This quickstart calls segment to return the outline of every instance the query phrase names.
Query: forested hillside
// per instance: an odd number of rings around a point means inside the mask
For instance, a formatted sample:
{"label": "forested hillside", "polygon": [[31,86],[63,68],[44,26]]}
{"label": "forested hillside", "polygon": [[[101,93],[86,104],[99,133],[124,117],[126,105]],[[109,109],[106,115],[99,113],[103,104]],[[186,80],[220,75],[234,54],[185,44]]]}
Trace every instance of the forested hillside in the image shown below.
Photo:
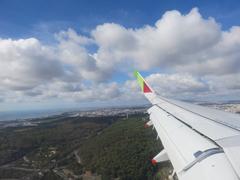
{"label": "forested hillside", "polygon": [[55,180],[70,179],[101,179],[105,180],[117,178],[120,179],[166,179],[170,167],[168,163],[155,166],[151,165],[151,160],[162,148],[160,141],[156,139],[156,133],[152,128],[146,129],[144,127],[146,115],[139,113],[131,116],[127,119],[122,116],[81,117],[73,117],[61,116],[36,119],[29,121],[35,126],[20,126],[4,128],[0,129],[0,178],[11,179],[47,180],[51,179]]}
{"label": "forested hillside", "polygon": [[170,165],[168,163],[164,164],[165,167],[159,165],[154,167],[151,163],[151,159],[163,148],[159,140],[156,140],[156,136],[155,132],[151,128],[147,129],[144,128],[144,121],[142,120],[142,116],[138,116],[127,119],[123,119],[118,121],[107,128],[100,134],[90,139],[81,147],[80,151],[80,155],[82,159],[85,170],[89,170],[98,174],[101,174],[103,179],[110,179],[114,178],[127,179],[164,179],[167,175],[168,168]]}

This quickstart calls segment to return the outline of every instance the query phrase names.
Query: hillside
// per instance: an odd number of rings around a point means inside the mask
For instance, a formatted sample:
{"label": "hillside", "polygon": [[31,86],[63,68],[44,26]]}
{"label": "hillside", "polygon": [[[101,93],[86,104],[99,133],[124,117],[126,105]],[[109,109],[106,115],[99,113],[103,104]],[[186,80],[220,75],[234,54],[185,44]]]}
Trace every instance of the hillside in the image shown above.
{"label": "hillside", "polygon": [[[157,176],[157,170],[163,168],[160,166],[153,166],[151,163],[151,159],[163,148],[159,140],[156,140],[156,136],[155,131],[152,131],[152,129],[144,129],[144,122],[141,116],[137,117],[132,117],[128,119],[122,119],[113,124],[109,128],[104,129],[102,133],[90,139],[84,143],[80,150],[80,154],[83,162],[84,169],[92,171],[102,175],[103,179],[111,179],[115,178],[126,179],[152,179],[157,177],[161,179],[165,176],[166,178],[166,171],[160,171]],[[170,164],[163,164],[168,166]]]}
{"label": "hillside", "polygon": [[96,178],[105,180],[114,178],[125,179],[164,179],[169,169],[169,164],[164,164],[161,166],[152,166],[150,162],[151,158],[157,154],[162,148],[159,140],[156,140],[156,133],[150,129],[144,129],[144,119],[148,116],[138,113],[134,115],[130,115],[128,119],[121,116],[83,117],[76,117],[60,116],[37,119],[34,119],[27,123],[30,126],[24,126],[8,127],[0,129],[0,179],[11,178],[40,180],[51,179],[66,179],[70,178],[75,179]]}

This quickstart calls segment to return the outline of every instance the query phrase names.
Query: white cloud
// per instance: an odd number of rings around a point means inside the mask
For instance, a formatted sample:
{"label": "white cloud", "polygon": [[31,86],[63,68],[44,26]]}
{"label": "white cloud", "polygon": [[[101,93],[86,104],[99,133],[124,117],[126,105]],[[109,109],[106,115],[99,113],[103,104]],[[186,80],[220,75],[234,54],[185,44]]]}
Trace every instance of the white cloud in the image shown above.
{"label": "white cloud", "polygon": [[[170,11],[165,13],[162,18],[155,23],[155,26],[148,26],[148,25],[138,29],[127,29],[117,24],[107,24],[100,25],[91,33],[99,46],[98,57],[104,59],[101,61],[112,61],[119,62],[132,60],[136,68],[144,70],[148,70],[156,66],[172,68],[170,67],[180,65],[187,63],[194,63],[195,59],[201,61],[202,57],[198,57],[193,60],[189,57],[200,54],[200,52],[207,50],[215,45],[220,41],[221,35],[220,26],[215,22],[213,18],[210,18],[206,20],[202,18],[197,9],[196,8],[186,15],[182,15],[177,11]],[[110,57],[110,60],[105,57]]]}
{"label": "white cloud", "polygon": [[61,76],[64,76],[64,71],[61,63],[57,60],[55,55],[51,52],[51,47],[42,46],[38,40],[34,38],[30,38],[28,39],[21,39],[17,40],[7,39],[0,39],[0,78],[1,88],[11,89],[18,90],[30,89],[44,82],[53,80],[55,78],[61,78]]}
{"label": "white cloud", "polygon": [[[159,84],[159,90],[167,95],[174,96],[195,96],[201,94],[205,96],[220,92],[219,83],[226,88],[225,93],[230,92],[234,88],[239,87],[238,82],[240,70],[240,27],[233,27],[227,31],[222,31],[221,26],[212,18],[204,19],[195,7],[188,14],[184,15],[176,11],[168,11],[152,26],[147,25],[141,28],[135,29],[128,29],[120,25],[111,23],[106,23],[97,27],[97,28],[91,32],[99,47],[96,57],[102,62],[115,69],[120,68],[130,70],[134,69],[147,70],[153,69],[166,72],[163,75],[153,75],[155,78],[155,84]],[[230,83],[224,83],[227,77]]]}
{"label": "white cloud", "polygon": [[60,31],[59,33],[55,34],[55,38],[59,41],[61,42],[66,41],[64,42],[68,41],[68,42],[70,41],[76,43],[80,45],[86,45],[94,43],[94,41],[92,39],[85,36],[80,35],[76,33],[76,31],[70,28],[66,31]]}
{"label": "white cloud", "polygon": [[[167,12],[152,26],[148,25],[138,28],[126,28],[121,25],[113,23],[106,23],[99,25],[91,31],[89,36],[82,35],[71,29],[61,31],[55,34],[56,42],[50,45],[47,45],[35,38],[20,39],[16,40],[10,39],[0,39],[0,97],[7,99],[19,101],[26,99],[31,99],[34,101],[48,100],[52,98],[67,99],[82,101],[91,101],[111,99],[126,100],[134,99],[139,101],[142,97],[136,86],[136,83],[131,80],[120,84],[113,81],[113,72],[117,73],[119,72],[128,74],[135,69],[159,72],[165,72],[161,74],[157,73],[147,77],[150,83],[163,95],[174,97],[194,97],[202,95],[207,97],[215,94],[228,95],[231,93],[235,94],[239,92],[240,64],[240,27],[236,26],[225,31],[221,30],[221,25],[216,22],[213,18],[203,18],[196,7],[187,14],[182,14],[176,10]],[[92,47],[97,48],[93,53]]]}
{"label": "white cloud", "polygon": [[110,100],[116,98],[120,96],[120,90],[119,92],[120,87],[115,83],[111,83],[107,84],[103,83],[102,85],[102,83],[95,86],[93,86],[89,88],[84,88],[84,90],[83,91],[79,91],[71,94],[72,95],[68,94],[67,93],[67,97],[72,96],[72,98],[79,102],[84,101],[86,102],[94,100],[97,101],[105,101]]}
{"label": "white cloud", "polygon": [[85,46],[93,43],[93,40],[89,38],[79,35],[74,31],[75,30],[70,29],[67,31],[63,31],[56,35],[57,38],[59,42],[58,47],[57,45],[58,51],[59,59],[65,64],[67,65],[68,69],[73,76],[75,76],[76,81],[79,81],[81,78],[98,82],[103,81],[107,78],[108,74],[109,73],[100,67],[98,65],[97,59],[94,58],[93,55],[89,54],[87,49]]}
{"label": "white cloud", "polygon": [[195,78],[192,76],[188,74],[152,74],[146,78],[149,83],[152,84],[153,88],[154,86],[158,92],[173,96],[177,96],[178,92],[181,96],[182,95],[186,93],[193,92],[195,93],[198,92],[200,93],[208,90],[208,86],[200,79]]}

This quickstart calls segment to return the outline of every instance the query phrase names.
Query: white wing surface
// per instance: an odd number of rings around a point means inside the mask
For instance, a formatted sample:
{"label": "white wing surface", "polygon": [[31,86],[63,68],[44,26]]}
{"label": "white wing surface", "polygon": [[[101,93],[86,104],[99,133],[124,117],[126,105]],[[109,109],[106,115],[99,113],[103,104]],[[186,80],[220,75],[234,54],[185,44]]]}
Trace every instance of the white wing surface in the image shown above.
{"label": "white wing surface", "polygon": [[240,115],[229,113],[196,105],[184,102],[164,98],[158,95],[147,83],[138,72],[134,73],[144,94],[153,106],[147,111],[150,115],[150,120],[146,125],[153,125],[156,130],[158,135],[161,140],[164,147],[164,150],[154,157],[152,161],[154,163],[170,160],[174,168],[174,171],[180,180],[231,180],[240,179]]}

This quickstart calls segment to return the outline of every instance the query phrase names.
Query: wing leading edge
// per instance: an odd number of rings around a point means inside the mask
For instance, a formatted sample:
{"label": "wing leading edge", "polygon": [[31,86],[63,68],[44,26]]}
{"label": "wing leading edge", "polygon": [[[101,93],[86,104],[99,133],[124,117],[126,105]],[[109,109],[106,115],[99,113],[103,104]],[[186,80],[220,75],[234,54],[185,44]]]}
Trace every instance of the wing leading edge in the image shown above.
{"label": "wing leading edge", "polygon": [[154,126],[160,139],[164,147],[164,150],[154,157],[152,161],[154,163],[161,162],[169,159],[172,163],[175,172],[180,180],[208,180],[212,179],[225,180],[231,180],[240,179],[240,156],[238,152],[240,152],[240,116],[227,113],[220,111],[214,110],[184,102],[164,98],[158,95],[148,84],[140,74],[139,72],[135,71],[134,74],[137,79],[142,91],[146,97],[153,105],[148,111],[151,120],[147,123],[147,126]]}

